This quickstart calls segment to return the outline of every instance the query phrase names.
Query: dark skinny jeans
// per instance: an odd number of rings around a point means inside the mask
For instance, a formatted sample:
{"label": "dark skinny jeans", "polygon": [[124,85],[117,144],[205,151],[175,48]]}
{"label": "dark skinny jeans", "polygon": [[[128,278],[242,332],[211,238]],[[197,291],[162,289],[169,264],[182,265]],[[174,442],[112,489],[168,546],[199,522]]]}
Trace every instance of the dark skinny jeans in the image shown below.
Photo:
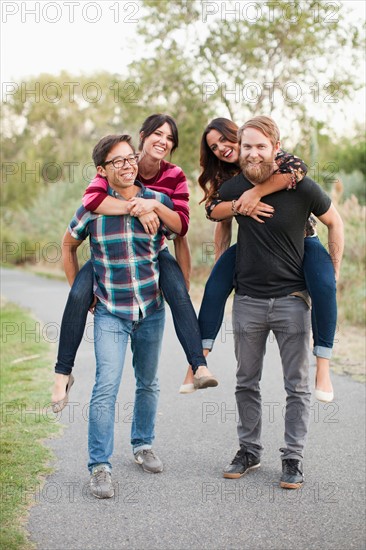
{"label": "dark skinny jeans", "polygon": [[[303,267],[305,280],[308,291],[312,299],[312,309],[311,314],[314,345],[313,352],[315,356],[329,358],[331,357],[337,318],[336,285],[333,266],[330,256],[321,243],[318,236],[304,238],[304,254]],[[202,339],[203,348],[211,350],[217,335],[222,325],[226,301],[233,289],[233,284],[236,256],[236,245],[232,245],[217,261],[206,284],[202,303],[198,318]]]}
{"label": "dark skinny jeans", "polygon": [[[195,372],[199,366],[207,364],[203,355],[201,337],[196,314],[190,299],[182,272],[176,260],[169,252],[167,247],[159,253],[160,286],[166,300],[170,307],[177,336],[185,352],[187,359],[193,370]],[[57,361],[55,368],[55,373],[70,374],[74,365],[76,354],[83,337],[88,310],[93,300],[93,280],[94,276],[92,262],[88,261],[79,272],[70,291],[62,319]]]}

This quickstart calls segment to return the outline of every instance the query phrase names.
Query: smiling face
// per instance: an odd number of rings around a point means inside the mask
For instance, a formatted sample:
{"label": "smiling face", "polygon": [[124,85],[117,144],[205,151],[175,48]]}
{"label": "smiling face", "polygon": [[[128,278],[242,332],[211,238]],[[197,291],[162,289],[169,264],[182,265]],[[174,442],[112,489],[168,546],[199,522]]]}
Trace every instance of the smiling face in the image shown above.
{"label": "smiling face", "polygon": [[214,129],[207,133],[206,140],[208,146],[214,155],[221,161],[229,163],[238,163],[239,157],[239,144],[230,141],[220,132]]}
{"label": "smiling face", "polygon": [[105,159],[105,166],[97,166],[98,173],[107,179],[109,184],[113,189],[121,194],[125,190],[133,186],[137,175],[138,169],[137,164],[133,165],[130,164],[126,161],[123,168],[115,168],[111,161],[115,161],[123,158],[134,157],[134,152],[131,146],[126,141],[121,141],[110,150]]}
{"label": "smiling face", "polygon": [[174,139],[172,131],[170,126],[166,121],[164,124],[153,131],[150,135],[145,138],[142,132],[141,137],[143,141],[142,150],[142,154],[150,157],[155,160],[161,160],[171,153],[172,149],[174,145]]}
{"label": "smiling face", "polygon": [[277,166],[274,160],[279,150],[280,141],[274,146],[268,137],[258,130],[251,127],[246,127],[241,135],[240,154],[240,166],[245,176],[253,183],[261,184],[268,179],[275,170]]}

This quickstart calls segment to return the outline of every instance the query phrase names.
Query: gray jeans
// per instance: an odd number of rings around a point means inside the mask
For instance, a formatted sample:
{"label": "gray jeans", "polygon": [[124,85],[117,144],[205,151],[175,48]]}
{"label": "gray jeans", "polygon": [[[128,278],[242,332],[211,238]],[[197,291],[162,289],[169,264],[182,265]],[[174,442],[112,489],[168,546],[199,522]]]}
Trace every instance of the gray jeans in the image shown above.
{"label": "gray jeans", "polygon": [[285,448],[280,449],[283,453],[282,458],[302,458],[308,429],[310,410],[309,365],[310,311],[304,300],[295,296],[266,299],[258,299],[247,296],[235,295],[233,310],[233,325],[237,366],[237,375],[236,398],[239,416],[238,430],[239,444],[245,446],[249,452],[259,457],[263,448],[260,441],[262,418],[260,384],[267,338],[271,329],[276,337],[281,355],[285,389],[287,394],[285,420]]}

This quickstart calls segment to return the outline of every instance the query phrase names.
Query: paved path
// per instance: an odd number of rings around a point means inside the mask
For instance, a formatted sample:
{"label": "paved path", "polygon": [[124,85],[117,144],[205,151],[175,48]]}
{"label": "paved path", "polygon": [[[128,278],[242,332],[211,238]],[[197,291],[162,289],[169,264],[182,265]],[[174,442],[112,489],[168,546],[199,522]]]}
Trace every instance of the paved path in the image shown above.
{"label": "paved path", "polygon": [[[265,447],[261,468],[238,480],[224,480],[221,476],[223,466],[231,460],[237,449],[234,390],[235,370],[232,338],[228,319],[210,359],[210,366],[220,379],[220,387],[185,396],[176,393],[185,371],[185,360],[175,335],[169,313],[166,329],[160,368],[161,392],[157,426],[156,449],[165,464],[164,473],[157,475],[146,474],[133,462],[129,445],[129,435],[134,387],[130,357],[127,357],[116,414],[115,436],[116,444],[113,459],[113,478],[117,491],[115,498],[103,501],[92,498],[88,491],[87,452],[87,414],[95,367],[90,325],[78,355],[71,406],[63,411],[60,421],[67,426],[62,437],[46,443],[56,452],[55,473],[48,477],[42,490],[37,491],[27,527],[38,549],[47,550],[111,550],[148,548],[152,550],[221,549],[280,550],[317,548],[339,550],[365,548],[364,514],[365,464],[364,386],[346,377],[332,376],[337,400],[332,404],[312,403],[312,418],[305,462],[306,483],[300,491],[282,491],[278,485],[280,470],[279,449],[283,441],[283,413],[285,400],[279,356],[274,341],[268,343],[263,379],[263,439]],[[35,315],[51,328],[59,325],[68,289],[66,284],[11,270],[2,270],[1,293],[9,299],[31,309]]]}

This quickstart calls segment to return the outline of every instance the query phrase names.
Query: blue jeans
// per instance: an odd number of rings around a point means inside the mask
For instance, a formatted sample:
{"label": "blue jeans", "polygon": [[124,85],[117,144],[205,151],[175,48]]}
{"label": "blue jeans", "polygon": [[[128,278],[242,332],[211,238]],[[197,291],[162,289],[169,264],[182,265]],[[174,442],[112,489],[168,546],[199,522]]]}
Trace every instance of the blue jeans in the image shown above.
{"label": "blue jeans", "polygon": [[88,440],[89,457],[88,467],[91,472],[96,465],[103,464],[111,469],[110,458],[113,452],[114,438],[115,405],[121,379],[129,337],[133,354],[133,367],[135,372],[136,386],[133,420],[131,430],[131,442],[134,453],[142,449],[150,448],[154,439],[154,432],[159,393],[159,385],[157,373],[165,320],[165,310],[163,305],[150,315],[139,321],[128,321],[110,313],[102,303],[98,302],[95,311],[94,333],[96,362],[96,377],[90,404]]}
{"label": "blue jeans", "polygon": [[[186,355],[187,359],[194,373],[199,366],[207,364],[202,348],[201,335],[196,314],[186,287],[182,272],[176,260],[166,248],[159,253],[160,286],[165,298],[171,309],[176,333]],[[70,291],[69,296],[62,319],[57,361],[55,369],[55,373],[70,374],[74,365],[75,357],[83,336],[88,310],[93,299],[93,266],[89,260],[79,272]]]}
{"label": "blue jeans", "polygon": [[304,275],[307,288],[312,300],[312,310],[311,314],[314,345],[313,352],[315,356],[329,359],[331,358],[337,319],[336,284],[333,265],[330,256],[319,240],[317,236],[305,238],[305,248],[303,264]]}
{"label": "blue jeans", "polygon": [[[312,328],[314,344],[313,353],[319,357],[331,358],[337,319],[336,287],[333,267],[330,256],[317,237],[307,237],[304,241],[304,257],[303,264],[304,276],[307,288],[312,300]],[[218,333],[222,325],[226,301],[233,289],[236,255],[236,245],[233,245],[222,255],[214,266],[206,285],[198,319],[202,338],[202,347],[211,350]]]}
{"label": "blue jeans", "polygon": [[226,302],[233,289],[233,285],[236,259],[236,245],[233,245],[224,252],[214,266],[205,286],[204,295],[202,301],[198,319],[202,340],[202,347],[211,350],[217,335],[222,325]]}

